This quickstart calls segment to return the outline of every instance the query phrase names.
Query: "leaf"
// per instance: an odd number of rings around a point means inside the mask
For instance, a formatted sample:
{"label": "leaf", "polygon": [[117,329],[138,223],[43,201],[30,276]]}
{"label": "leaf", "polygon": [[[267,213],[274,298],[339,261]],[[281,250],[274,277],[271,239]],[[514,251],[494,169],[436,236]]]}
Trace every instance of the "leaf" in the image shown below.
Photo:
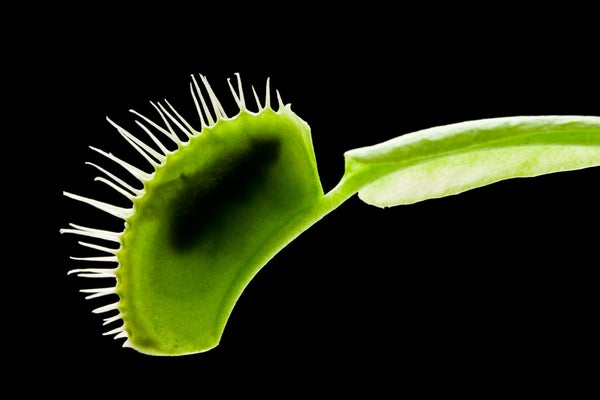
{"label": "leaf", "polygon": [[122,247],[117,255],[119,263],[117,292],[121,299],[119,306],[131,346],[144,353],[177,355],[205,351],[217,345],[233,307],[249,281],[281,247],[284,242],[295,236],[297,227],[289,224],[296,215],[322,198],[323,194],[316,168],[308,126],[296,117],[288,107],[278,112],[267,109],[258,114],[243,112],[230,120],[221,120],[214,126],[193,137],[176,152],[168,155],[166,161],[145,184],[145,195],[134,201],[134,214],[126,220],[127,228],[121,239]]}
{"label": "leaf", "polygon": [[96,164],[89,163],[109,178],[97,177],[131,202],[131,209],[65,192],[68,197],[88,204],[122,220],[125,230],[117,232],[74,224],[61,232],[112,242],[112,246],[83,242],[79,244],[109,255],[73,258],[84,262],[117,263],[113,268],[77,268],[68,272],[86,278],[113,278],[116,285],[82,290],[89,299],[107,295],[118,295],[119,301],[95,308],[94,313],[118,312],[104,319],[105,324],[123,322],[104,334],[125,340],[124,345],[146,354],[159,355],[180,355],[206,351],[218,345],[229,317],[242,292],[257,273],[282,249],[299,235],[357,193],[367,203],[383,207],[410,203],[458,193],[508,178],[532,176],[600,165],[600,117],[567,116],[516,117],[479,120],[432,128],[405,135],[374,146],[351,150],[346,153],[346,171],[339,184],[325,195],[321,185],[309,126],[278,98],[279,108],[276,112],[271,106],[269,80],[266,86],[264,102],[254,93],[259,112],[248,111],[238,73],[238,91],[229,85],[240,112],[232,118],[228,117],[205,77],[200,75],[202,86],[192,77],[191,91],[202,129],[196,131],[170,104],[152,103],[163,121],[162,126],[138,113],[137,123],[149,137],[145,141],[110,121],[120,134],[153,168],[149,173],[110,153],[93,149],[117,164],[142,185],[132,185]]}
{"label": "leaf", "polygon": [[376,145],[357,149],[346,152],[346,181],[358,188],[359,197],[368,204],[384,207],[415,203],[423,200],[442,197],[459,193],[506,179],[520,177],[533,177],[543,174],[600,166],[600,117],[588,116],[526,116],[485,119],[435,127],[404,135]]}

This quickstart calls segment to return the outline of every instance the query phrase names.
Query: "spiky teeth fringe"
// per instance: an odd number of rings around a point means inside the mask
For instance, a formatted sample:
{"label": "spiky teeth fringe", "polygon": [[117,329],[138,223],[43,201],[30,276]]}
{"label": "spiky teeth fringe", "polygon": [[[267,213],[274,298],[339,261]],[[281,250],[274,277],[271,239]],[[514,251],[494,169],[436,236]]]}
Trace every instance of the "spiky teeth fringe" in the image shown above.
{"label": "spiky teeth fringe", "polygon": [[[204,128],[211,128],[221,120],[230,119],[227,115],[205,76],[199,75],[200,83],[192,74],[190,86],[191,95],[199,118],[200,130],[194,129],[190,123],[183,118],[166,99],[163,104],[156,102],[150,102],[162,121],[162,125],[133,110],[128,110],[138,118],[135,122],[149,138],[149,144],[115,123],[107,117],[107,122],[152,166],[153,172],[149,173],[131,164],[112,154],[90,146],[91,149],[118,165],[142,184],[142,188],[138,189],[104,168],[92,162],[85,162],[104,175],[93,179],[105,184],[119,194],[132,202],[145,194],[144,183],[152,179],[155,170],[166,162],[167,156],[172,153],[159,137],[161,135],[179,148],[187,144],[191,138],[201,133]],[[79,245],[109,254],[109,256],[69,257],[73,260],[87,262],[117,263],[116,268],[81,268],[71,269],[67,274],[74,274],[79,277],[92,278],[117,278],[118,261],[117,254],[120,248],[122,232],[115,232],[73,224],[69,224],[69,228],[61,229],[60,233],[72,234],[119,244],[119,249],[93,243],[78,241]],[[134,214],[134,209],[121,207],[80,195],[64,192],[64,195],[74,200],[85,203],[124,221]],[[227,79],[228,85],[239,110],[252,113],[247,107],[239,73],[235,73],[237,80],[237,92],[233,86],[231,80]],[[118,301],[93,309],[93,314],[100,314],[117,310],[117,314],[104,319],[103,326],[123,320]],[[79,290],[86,295],[85,299],[93,299],[111,295],[118,295],[114,286]],[[265,101],[262,105],[254,88],[252,90],[259,113],[266,109],[271,109],[270,80],[266,80]],[[123,324],[104,333],[104,335],[114,335],[115,339],[126,338],[123,347],[131,346]],[[284,107],[280,94],[276,91],[279,109]]]}

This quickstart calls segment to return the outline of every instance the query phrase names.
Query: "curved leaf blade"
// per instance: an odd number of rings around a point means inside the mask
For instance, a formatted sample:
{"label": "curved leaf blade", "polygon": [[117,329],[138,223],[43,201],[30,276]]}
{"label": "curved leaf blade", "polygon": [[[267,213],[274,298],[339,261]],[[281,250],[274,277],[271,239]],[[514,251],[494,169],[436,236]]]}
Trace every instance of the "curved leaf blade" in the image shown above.
{"label": "curved leaf blade", "polygon": [[506,179],[521,177],[532,177],[544,174],[600,166],[600,117],[586,116],[536,116],[532,117],[512,117],[485,119],[436,127],[404,135],[377,145],[353,150],[346,153],[346,174],[359,182],[358,196],[368,204],[385,207],[407,204],[456,194]]}

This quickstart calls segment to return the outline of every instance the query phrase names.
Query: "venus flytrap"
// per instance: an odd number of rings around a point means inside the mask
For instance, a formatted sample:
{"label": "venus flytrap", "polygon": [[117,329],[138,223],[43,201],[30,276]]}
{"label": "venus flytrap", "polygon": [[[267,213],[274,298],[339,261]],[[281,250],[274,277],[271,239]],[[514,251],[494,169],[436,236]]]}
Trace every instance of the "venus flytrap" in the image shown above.
{"label": "venus flytrap", "polygon": [[60,232],[91,238],[100,243],[79,242],[83,246],[101,252],[103,256],[73,257],[84,262],[111,264],[106,268],[77,268],[69,272],[87,278],[112,278],[111,286],[81,290],[91,298],[116,294],[119,300],[93,310],[97,313],[109,313],[104,324],[119,324],[106,333],[125,339],[124,344],[146,354],[161,355],[179,355],[207,351],[218,344],[232,309],[244,289],[259,270],[288,243],[355,194],[368,204],[386,208],[455,194],[505,179],[527,177],[600,165],[600,116],[535,116],[486,119],[436,127],[404,135],[376,145],[345,152],[345,173],[337,186],[326,194],[321,187],[309,126],[284,104],[277,92],[277,109],[273,109],[268,79],[262,103],[253,87],[257,112],[248,109],[241,82],[237,74],[237,90],[229,83],[239,111],[234,117],[228,117],[205,77],[200,76],[200,83],[192,75],[191,92],[201,128],[197,131],[169,104],[152,103],[160,118],[158,123],[134,111],[146,141],[108,120],[150,165],[150,171],[134,166],[112,154],[93,149],[141,182],[141,188],[135,187],[102,167],[91,164],[104,175],[97,178],[131,201],[131,208],[124,208],[66,192],[67,196],[100,209],[124,221],[123,231],[115,232],[73,224]]}

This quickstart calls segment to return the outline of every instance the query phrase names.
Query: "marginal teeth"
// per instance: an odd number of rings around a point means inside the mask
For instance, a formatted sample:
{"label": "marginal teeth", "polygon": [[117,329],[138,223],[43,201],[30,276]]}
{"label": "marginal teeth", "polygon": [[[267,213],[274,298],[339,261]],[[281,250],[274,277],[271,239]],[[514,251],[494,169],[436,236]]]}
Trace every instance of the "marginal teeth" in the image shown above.
{"label": "marginal teeth", "polygon": [[199,75],[205,87],[205,88],[209,95],[209,97],[218,120],[224,118],[228,118],[224,110],[208,81],[205,76]]}
{"label": "marginal teeth", "polygon": [[91,149],[95,151],[118,164],[131,174],[131,175],[137,179],[142,183],[149,180],[153,177],[153,173],[147,173],[136,167],[126,162],[115,156],[111,153],[108,153],[94,147],[90,146],[90,150]]}
{"label": "marginal teeth", "polygon": [[[186,129],[172,114],[167,111],[161,103],[157,103],[158,106],[163,114],[167,116],[188,138],[192,137],[193,133]],[[167,105],[174,111],[174,110],[167,101]]]}
{"label": "marginal teeth", "polygon": [[84,298],[86,299],[91,299],[107,295],[114,294],[116,293],[116,288],[114,287],[109,287],[105,288],[85,289],[80,290],[81,293],[92,293]]}
{"label": "marginal teeth", "polygon": [[[181,140],[175,133],[169,124],[169,123],[158,106],[152,101],[150,103],[156,110],[160,116],[167,129],[164,128],[153,121],[150,118],[146,117],[134,110],[128,110],[132,113],[143,119],[147,123],[155,129],[173,141],[177,146],[177,147],[181,146]],[[137,121],[140,125],[141,127],[141,122]]]}
{"label": "marginal teeth", "polygon": [[124,326],[120,326],[104,333],[102,334],[106,336],[112,335],[115,335],[113,339],[129,338],[128,337],[126,331],[124,330]]}
{"label": "marginal teeth", "polygon": [[240,110],[245,111],[246,109],[245,101],[239,73],[236,73],[238,84],[238,94],[233,87],[229,78],[227,79],[228,85],[235,100]]}
{"label": "marginal teeth", "polygon": [[118,249],[109,248],[104,246],[100,246],[98,245],[80,241],[77,243],[82,246],[94,249],[115,255],[118,250]]}
{"label": "marginal teeth", "polygon": [[195,133],[196,132],[192,126],[183,118],[169,102],[165,99],[165,103],[168,105],[171,110],[179,119],[184,126],[185,124],[185,128],[181,127],[180,128],[188,137],[192,137]]}
{"label": "marginal teeth", "polygon": [[119,334],[125,331],[123,329],[122,327],[119,327],[112,330],[106,332],[102,335],[112,335]]}
{"label": "marginal teeth", "polygon": [[85,261],[106,262],[118,262],[118,260],[116,256],[98,256],[94,257],[69,257],[74,260]]}
{"label": "marginal teeth", "polygon": [[[157,104],[158,103],[151,102],[151,104],[157,111],[168,130],[168,133],[164,133],[167,135],[174,141],[180,147],[183,143],[179,137],[169,123],[169,119],[166,117],[161,109]],[[163,129],[162,130],[163,132],[167,132]],[[156,124],[152,125],[156,127]]]}
{"label": "marginal teeth", "polygon": [[104,319],[103,325],[107,325],[113,322],[117,321],[121,319],[121,315],[120,313],[116,315],[111,317],[105,318]]}
{"label": "marginal teeth", "polygon": [[259,110],[259,112],[262,111],[262,106],[261,106],[259,98],[257,93],[254,87],[255,86],[251,86],[251,87],[255,101]]}
{"label": "marginal teeth", "polygon": [[75,274],[79,277],[96,278],[116,278],[116,268],[111,269],[105,268],[83,268],[81,269],[73,269],[67,272],[68,275]]}
{"label": "marginal teeth", "polygon": [[109,311],[116,310],[118,307],[119,302],[115,302],[115,303],[110,304],[96,308],[97,309],[92,310],[93,313],[97,314],[104,313]]}
{"label": "marginal teeth", "polygon": [[112,179],[112,181],[107,180],[100,177],[96,178],[95,180],[101,181],[107,184],[117,191],[130,200],[141,195],[142,191],[134,188],[126,182],[116,176],[103,168],[95,164],[90,162],[86,162],[86,165],[90,165],[97,169]]}
{"label": "marginal teeth", "polygon": [[279,109],[282,109],[284,107],[284,103],[283,102],[280,94],[278,90],[277,89],[276,93],[278,101],[278,105]]}
{"label": "marginal teeth", "polygon": [[[215,123],[209,111],[205,101],[198,84],[193,74],[192,76],[193,88],[191,83],[190,88],[192,95],[196,108],[198,114],[203,128],[206,126],[210,127]],[[202,111],[198,102],[198,101],[198,97],[202,105]],[[194,92],[194,88],[196,89]]]}
{"label": "marginal teeth", "polygon": [[155,135],[144,125],[141,122],[136,120],[136,124],[142,128],[151,139],[159,148],[164,155],[167,155],[171,153]]}
{"label": "marginal teeth", "polygon": [[159,154],[133,135],[115,123],[107,117],[107,121],[126,139],[131,146],[155,168],[164,160],[164,156]]}
{"label": "marginal teeth", "polygon": [[[127,332],[123,330],[115,336],[114,339],[128,338]],[[127,347],[124,343],[123,347]]]}
{"label": "marginal teeth", "polygon": [[116,232],[86,227],[70,223],[72,224],[68,225],[75,229],[62,229],[59,231],[61,234],[66,233],[74,234],[96,238],[115,242],[120,244],[120,239],[121,233]]}
{"label": "marginal teeth", "polygon": [[121,219],[126,219],[133,214],[133,209],[120,207],[86,197],[77,195],[67,192],[63,192],[64,195],[71,198],[88,204]]}
{"label": "marginal teeth", "polygon": [[266,87],[265,102],[265,106],[263,107],[271,109],[272,108],[271,104],[270,95],[270,78],[267,78]]}

